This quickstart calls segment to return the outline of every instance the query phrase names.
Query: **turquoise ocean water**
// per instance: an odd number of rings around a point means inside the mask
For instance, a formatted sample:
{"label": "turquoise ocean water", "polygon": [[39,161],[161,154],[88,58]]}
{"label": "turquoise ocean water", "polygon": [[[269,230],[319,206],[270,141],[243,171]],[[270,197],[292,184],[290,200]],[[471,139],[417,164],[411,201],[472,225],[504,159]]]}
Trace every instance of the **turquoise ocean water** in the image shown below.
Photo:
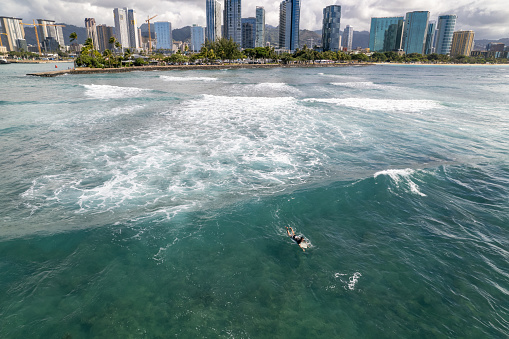
{"label": "turquoise ocean water", "polygon": [[[26,77],[25,73],[50,70],[54,65],[11,65],[0,66],[0,338],[507,338],[509,332],[509,67],[372,66],[368,67],[149,72],[109,75],[62,76],[55,78]],[[312,248],[305,253],[285,235],[285,226],[290,226],[310,240]]]}

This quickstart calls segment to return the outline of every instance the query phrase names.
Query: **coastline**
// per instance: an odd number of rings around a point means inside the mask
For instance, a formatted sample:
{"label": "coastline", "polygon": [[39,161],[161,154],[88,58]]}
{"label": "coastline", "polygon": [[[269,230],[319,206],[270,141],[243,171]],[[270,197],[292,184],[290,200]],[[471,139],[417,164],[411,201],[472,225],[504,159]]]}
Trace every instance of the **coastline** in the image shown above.
{"label": "coastline", "polygon": [[47,77],[54,77],[69,74],[75,75],[84,74],[97,74],[122,73],[140,71],[144,72],[149,71],[161,71],[184,70],[213,70],[229,68],[230,69],[254,69],[261,68],[265,69],[276,68],[307,68],[330,67],[363,66],[369,66],[374,64],[372,63],[336,63],[332,64],[231,64],[209,65],[181,65],[159,66],[144,66],[120,68],[79,68],[26,74],[30,76]]}
{"label": "coastline", "polygon": [[492,66],[509,66],[509,64],[483,64],[467,63],[463,64],[451,63],[439,63],[433,64],[435,63],[398,63],[394,62],[388,63],[378,62],[374,62],[376,63],[372,63],[373,65],[384,66],[456,66],[454,67],[461,66],[467,66],[472,67],[481,66],[485,67]]}

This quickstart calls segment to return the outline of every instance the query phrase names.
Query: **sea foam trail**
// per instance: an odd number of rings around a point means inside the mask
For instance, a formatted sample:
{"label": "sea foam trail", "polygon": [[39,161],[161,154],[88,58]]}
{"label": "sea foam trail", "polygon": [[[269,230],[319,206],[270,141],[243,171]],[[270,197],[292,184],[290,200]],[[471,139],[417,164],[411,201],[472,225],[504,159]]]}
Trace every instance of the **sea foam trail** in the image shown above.
{"label": "sea foam trail", "polygon": [[209,77],[183,77],[169,76],[165,76],[161,75],[160,78],[165,81],[174,82],[189,82],[193,81],[194,82],[213,82],[218,80],[217,78]]}
{"label": "sea foam trail", "polygon": [[149,91],[151,90],[133,87],[124,87],[108,85],[98,85],[92,84],[90,85],[82,85],[86,90],[85,95],[91,98],[98,99],[114,99],[131,97],[135,97],[140,95],[145,92]]}
{"label": "sea foam trail", "polygon": [[304,99],[304,101],[325,103],[354,108],[359,108],[365,110],[373,110],[389,112],[418,112],[440,108],[441,106],[438,102],[430,100],[406,100],[384,99],[360,98],[325,98],[321,99],[317,98],[312,98],[308,99]]}
{"label": "sea foam trail", "polygon": [[331,83],[331,85],[342,87],[345,87],[357,89],[386,89],[390,87],[391,86],[386,86],[373,83],[374,82],[368,82],[361,81],[357,82],[339,82]]}
{"label": "sea foam trail", "polygon": [[411,176],[415,174],[415,170],[411,169],[390,169],[388,170],[380,171],[374,174],[375,179],[380,176],[386,176],[390,177],[397,187],[400,188],[400,184],[406,186],[406,188],[410,190],[411,193],[424,197],[427,195],[420,191],[419,186],[414,182],[412,180]]}

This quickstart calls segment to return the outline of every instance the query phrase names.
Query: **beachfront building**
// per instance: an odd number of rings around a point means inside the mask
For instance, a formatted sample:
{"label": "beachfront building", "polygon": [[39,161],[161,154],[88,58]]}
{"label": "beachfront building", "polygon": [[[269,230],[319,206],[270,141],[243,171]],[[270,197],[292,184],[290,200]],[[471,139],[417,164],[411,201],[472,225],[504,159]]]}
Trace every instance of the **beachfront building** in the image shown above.
{"label": "beachfront building", "polygon": [[451,57],[462,56],[470,56],[474,43],[474,31],[458,31],[453,33],[452,44],[450,54]]}
{"label": "beachfront building", "polygon": [[224,18],[223,16],[224,24],[224,28],[223,37],[227,39],[231,39],[240,46],[242,46],[242,31],[241,4],[241,0],[225,0],[224,11]]}
{"label": "beachfront building", "polygon": [[255,47],[265,47],[265,11],[264,7],[256,7],[256,30]]}
{"label": "beachfront building", "polygon": [[435,30],[436,26],[436,22],[429,22],[428,27],[425,46],[425,54],[428,55],[434,53],[435,47],[434,49]]}
{"label": "beachfront building", "polygon": [[292,54],[299,46],[299,38],[300,16],[300,0],[285,0],[280,3],[279,37],[279,48],[290,51]]}
{"label": "beachfront building", "polygon": [[91,39],[94,47],[94,49],[99,50],[99,43],[98,39],[96,22],[94,18],[85,18],[85,26],[87,34],[87,39]]}
{"label": "beachfront building", "polygon": [[114,45],[109,43],[109,39],[115,35],[114,32],[114,28],[109,26],[103,25],[98,25],[96,27],[98,43],[99,48],[97,49],[101,52],[103,52],[107,49],[112,50],[114,49]]}
{"label": "beachfront building", "polygon": [[191,51],[196,52],[200,51],[202,47],[205,42],[205,32],[203,27],[195,25],[194,24],[191,28]]}
{"label": "beachfront building", "polygon": [[250,18],[243,18],[242,21],[242,48],[247,49],[251,49],[255,47],[256,35],[256,18],[252,17]]}
{"label": "beachfront building", "polygon": [[222,8],[221,4],[219,0],[206,0],[206,40],[214,42],[222,37],[221,29],[222,21]]}
{"label": "beachfront building", "polygon": [[115,24],[116,40],[122,45],[122,49],[129,48],[129,36],[127,18],[127,8],[115,8],[113,12],[114,12],[114,20]]}
{"label": "beachfront building", "polygon": [[7,51],[16,51],[27,50],[27,44],[25,38],[24,26],[20,24],[22,22],[22,18],[6,17],[1,16],[0,19],[0,38],[2,42],[2,45],[6,47]]}
{"label": "beachfront building", "polygon": [[127,12],[127,25],[129,40],[129,48],[132,49],[139,49],[140,47],[140,43],[139,39],[137,26],[136,21],[136,12],[132,9],[128,9]]}
{"label": "beachfront building", "polygon": [[392,51],[401,49],[402,37],[404,22],[404,17],[380,17],[371,19],[369,47],[371,52],[381,52]]}
{"label": "beachfront building", "polygon": [[428,29],[430,12],[428,11],[414,11],[406,14],[403,32],[402,46],[406,54],[410,54],[415,53],[424,54],[425,50],[425,46]]}
{"label": "beachfront building", "polygon": [[335,5],[331,5],[323,9],[323,18],[322,35],[323,51],[337,51],[341,50],[341,37],[340,28],[341,10],[341,6]]}
{"label": "beachfront building", "polygon": [[156,39],[156,49],[173,50],[172,28],[170,22],[154,22],[154,28]]}
{"label": "beachfront building", "polygon": [[[66,45],[64,40],[62,27],[58,26],[55,26],[56,24],[54,20],[37,19],[38,26],[37,27],[38,36],[41,43],[45,40],[51,41],[53,40],[62,47]],[[53,42],[48,42],[53,45]]]}
{"label": "beachfront building", "polygon": [[486,49],[487,51],[498,52],[504,52],[505,50],[505,44],[503,43],[492,42],[488,44],[487,43]]}
{"label": "beachfront building", "polygon": [[353,35],[354,31],[352,26],[348,25],[347,25],[343,33],[342,44],[342,45],[347,51],[351,51],[353,46]]}
{"label": "beachfront building", "polygon": [[439,54],[448,55],[450,54],[454,30],[455,28],[457,17],[456,15],[444,15],[438,17],[437,31],[437,35],[435,43],[435,53]]}

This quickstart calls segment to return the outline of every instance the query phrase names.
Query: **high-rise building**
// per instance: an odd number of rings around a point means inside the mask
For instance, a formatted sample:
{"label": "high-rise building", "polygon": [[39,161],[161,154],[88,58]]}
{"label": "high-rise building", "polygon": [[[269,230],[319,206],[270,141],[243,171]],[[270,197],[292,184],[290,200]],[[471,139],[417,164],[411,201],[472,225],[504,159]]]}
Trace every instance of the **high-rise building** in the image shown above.
{"label": "high-rise building", "polygon": [[504,52],[505,48],[505,44],[503,43],[490,42],[486,47],[487,51],[502,52]]}
{"label": "high-rise building", "polygon": [[221,38],[222,36],[221,28],[222,22],[222,8],[221,4],[219,0],[207,0],[206,5],[206,20],[207,24],[206,27],[206,39],[213,42]]}
{"label": "high-rise building", "polygon": [[203,27],[195,25],[194,24],[191,28],[191,51],[197,52],[201,50],[202,47],[205,42],[205,32]]}
{"label": "high-rise building", "polygon": [[114,12],[115,32],[117,41],[122,45],[122,49],[130,48],[129,42],[128,19],[127,8],[115,8],[113,12]]}
{"label": "high-rise building", "polygon": [[402,36],[402,32],[404,24],[404,17],[381,17],[377,18],[371,18],[370,36],[369,47],[371,52],[381,52],[397,50],[401,49]]}
{"label": "high-rise building", "polygon": [[87,38],[93,39],[92,40],[92,42],[95,50],[100,50],[99,45],[97,31],[96,22],[94,18],[85,18],[85,26],[87,34]]}
{"label": "high-rise building", "polygon": [[103,53],[106,49],[113,50],[114,48],[113,44],[109,43],[110,38],[115,36],[114,29],[115,28],[104,25],[98,25],[97,27],[96,25],[98,44],[99,46],[98,50]]}
{"label": "high-rise building", "polygon": [[170,22],[154,22],[154,29],[156,37],[156,43],[157,49],[161,49],[172,50],[173,48],[172,30]]}
{"label": "high-rise building", "polygon": [[450,53],[451,57],[459,56],[463,55],[466,56],[470,56],[473,47],[474,41],[474,31],[458,31],[453,33],[452,45]]}
{"label": "high-rise building", "polygon": [[279,48],[288,50],[293,53],[299,46],[300,10],[300,0],[283,0],[280,4],[279,36]]}
{"label": "high-rise building", "polygon": [[403,34],[404,20],[399,20],[397,23],[389,25],[389,26],[385,32],[384,39],[383,52],[391,51],[400,51],[402,48],[402,38]]}
{"label": "high-rise building", "polygon": [[255,46],[256,34],[256,18],[250,17],[252,18],[243,18],[242,21],[242,48],[246,49],[249,48],[254,48]]}
{"label": "high-rise building", "polygon": [[323,51],[337,51],[341,50],[341,37],[340,28],[341,10],[341,6],[335,5],[331,5],[323,9],[323,18],[322,35]]}
{"label": "high-rise building", "polygon": [[2,45],[6,47],[8,51],[14,51],[27,50],[27,44],[25,38],[24,26],[20,24],[23,20],[19,18],[7,17],[0,16],[0,34],[0,38],[2,42]]}
{"label": "high-rise building", "polygon": [[444,15],[438,17],[438,22],[436,32],[437,30],[437,35],[435,43],[435,53],[440,54],[449,55],[451,47],[457,16],[455,15]]}
{"label": "high-rise building", "polygon": [[224,28],[223,37],[227,39],[231,39],[240,46],[242,46],[241,8],[241,0],[225,0],[224,7]]}
{"label": "high-rise building", "polygon": [[430,11],[414,11],[406,14],[403,32],[403,40],[402,44],[404,52],[407,54],[415,53],[424,54],[425,50],[425,46],[428,29]]}
{"label": "high-rise building", "polygon": [[41,43],[47,38],[53,38],[56,42],[52,43],[52,47],[56,43],[63,47],[65,44],[61,27],[53,26],[56,25],[54,20],[37,19],[38,26],[37,27],[38,36]]}
{"label": "high-rise building", "polygon": [[255,47],[265,47],[265,11],[264,7],[256,7],[256,32]]}
{"label": "high-rise building", "polygon": [[353,35],[354,31],[352,26],[348,25],[347,25],[343,33],[343,41],[342,46],[348,50],[348,51],[352,50],[353,44]]}
{"label": "high-rise building", "polygon": [[429,22],[428,27],[425,46],[425,54],[428,55],[434,53],[434,42],[435,34],[436,22]]}
{"label": "high-rise building", "polygon": [[139,49],[140,47],[140,43],[138,37],[138,33],[136,19],[136,14],[135,10],[131,9],[128,9],[128,22],[127,22],[129,38],[129,48],[134,49]]}

